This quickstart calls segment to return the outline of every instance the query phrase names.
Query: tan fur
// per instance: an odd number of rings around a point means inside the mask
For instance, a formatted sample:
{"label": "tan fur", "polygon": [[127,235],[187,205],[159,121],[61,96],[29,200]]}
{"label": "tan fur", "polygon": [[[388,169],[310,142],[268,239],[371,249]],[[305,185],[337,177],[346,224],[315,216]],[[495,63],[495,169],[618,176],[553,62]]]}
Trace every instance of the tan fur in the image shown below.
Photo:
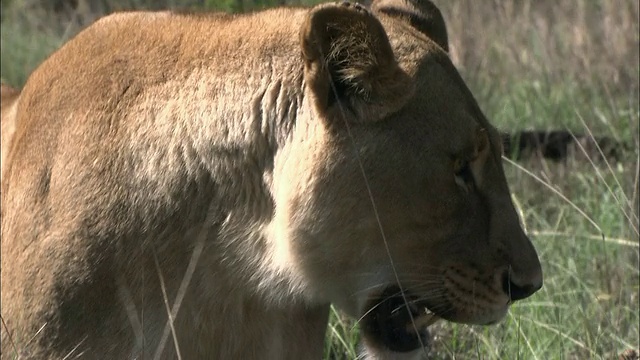
{"label": "tan fur", "polygon": [[[527,297],[541,286],[542,276],[536,252],[521,229],[502,170],[499,135],[483,115],[446,54],[446,30],[439,14],[405,14],[432,9],[407,0],[388,0],[372,14],[354,5],[323,5],[310,9],[278,9],[247,15],[124,12],[103,18],[71,40],[33,72],[20,96],[15,141],[2,180],[2,315],[12,336],[14,347],[3,329],[2,356],[18,351],[28,359],[88,358],[176,358],[178,350],[183,359],[321,359],[330,302],[352,317],[361,318],[384,289],[398,283],[440,316],[456,322],[487,324],[503,318],[511,299],[504,287],[505,277]],[[394,353],[365,331],[365,344],[369,358],[406,359],[418,353]],[[167,311],[172,312],[173,326],[168,326]]]}
{"label": "tan fur", "polygon": [[15,131],[15,117],[20,91],[2,83],[0,86],[0,108],[1,112],[0,116],[1,126],[1,149],[0,172],[0,181],[1,181],[10,147]]}

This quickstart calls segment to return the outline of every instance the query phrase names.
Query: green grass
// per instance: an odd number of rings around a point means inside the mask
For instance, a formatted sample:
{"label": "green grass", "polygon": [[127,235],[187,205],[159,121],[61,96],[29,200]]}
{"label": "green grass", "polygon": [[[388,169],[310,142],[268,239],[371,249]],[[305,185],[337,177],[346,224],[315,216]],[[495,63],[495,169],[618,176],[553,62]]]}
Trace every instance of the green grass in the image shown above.
{"label": "green grass", "polygon": [[358,352],[358,346],[359,332],[355,322],[339,313],[336,309],[332,307],[325,341],[325,358],[334,360],[343,359],[356,359]]}
{"label": "green grass", "polygon": [[[541,259],[545,278],[544,288],[529,299],[516,303],[505,321],[493,327],[467,326],[441,322],[432,327],[433,343],[431,359],[614,359],[622,350],[640,347],[640,284],[638,228],[639,126],[640,121],[638,52],[638,8],[635,1],[616,6],[605,0],[568,0],[528,2],[504,1],[499,3],[461,0],[455,2],[437,1],[449,25],[452,56],[489,119],[502,130],[509,132],[524,129],[568,129],[577,134],[593,133],[598,136],[608,136],[626,145],[620,162],[606,163],[591,152],[585,157],[575,148],[577,155],[559,163],[530,159],[504,165],[514,198]],[[32,69],[69,36],[72,31],[51,30],[36,21],[27,23],[5,16],[1,29],[1,78],[14,86],[21,86]],[[353,322],[332,311],[325,344],[325,359],[354,359],[357,353],[358,329]]]}
{"label": "green grass", "polygon": [[59,47],[63,43],[64,39],[57,34],[45,31],[41,32],[35,31],[23,23],[7,21],[3,21],[0,25],[0,45],[2,50],[0,53],[0,68],[2,81],[15,86],[22,86],[25,82],[28,76],[51,52]]}

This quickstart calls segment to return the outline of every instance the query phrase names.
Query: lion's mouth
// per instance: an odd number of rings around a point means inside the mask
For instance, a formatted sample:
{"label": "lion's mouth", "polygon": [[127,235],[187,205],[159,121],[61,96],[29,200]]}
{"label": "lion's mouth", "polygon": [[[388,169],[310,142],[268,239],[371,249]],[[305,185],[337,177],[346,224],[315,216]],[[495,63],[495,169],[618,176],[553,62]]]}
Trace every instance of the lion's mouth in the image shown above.
{"label": "lion's mouth", "polygon": [[407,293],[403,296],[399,288],[395,286],[385,289],[379,297],[374,299],[370,303],[369,310],[362,320],[362,328],[368,340],[381,345],[394,352],[405,352],[412,351],[421,347],[427,347],[430,342],[430,335],[427,328],[440,318],[431,312],[414,297]]}

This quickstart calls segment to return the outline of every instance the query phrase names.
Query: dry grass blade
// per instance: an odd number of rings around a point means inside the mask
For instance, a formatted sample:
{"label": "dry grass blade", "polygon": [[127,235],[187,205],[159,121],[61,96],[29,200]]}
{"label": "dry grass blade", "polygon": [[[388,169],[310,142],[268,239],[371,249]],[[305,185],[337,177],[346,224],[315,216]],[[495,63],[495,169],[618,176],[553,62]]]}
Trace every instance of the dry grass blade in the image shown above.
{"label": "dry grass blade", "polygon": [[523,167],[517,163],[503,156],[503,160],[510,164],[514,166],[518,169],[534,179],[538,182],[543,185],[550,190],[573,208],[579,213],[592,225],[601,233],[603,233],[599,225],[587,214],[579,207],[558,190],[552,186],[549,182],[545,181],[530,171]]}
{"label": "dry grass blade", "polygon": [[209,233],[209,224],[213,223],[214,213],[214,204],[211,204],[205,221],[199,234],[196,239],[196,243],[194,248],[188,265],[180,285],[173,305],[170,311],[167,309],[170,317],[168,322],[164,329],[163,334],[157,349],[155,357],[156,359],[160,358],[169,334],[170,329],[174,337],[174,342],[178,342],[177,341],[173,327],[173,321],[176,317],[180,308],[188,287],[191,281],[194,272],[204,248],[204,245]]}
{"label": "dry grass blade", "polygon": [[72,356],[78,359],[82,357],[84,354],[84,352],[81,352],[74,355],[74,354],[82,344],[87,339],[86,335],[78,344],[68,352],[62,360],[63,360],[71,359]]}
{"label": "dry grass blade", "polygon": [[[569,237],[574,236],[584,238],[591,240],[595,240],[602,241],[602,235],[586,234],[571,234],[566,232],[550,231],[544,231],[533,230],[526,232],[529,234],[535,236],[556,237],[560,236],[565,237]],[[608,237],[604,240],[606,243],[610,243],[629,247],[640,248],[640,242],[627,239],[619,238],[614,238]]]}
{"label": "dry grass blade", "polygon": [[[166,310],[168,318],[167,323],[171,330],[171,334],[173,338],[177,359],[181,360],[181,356],[177,336],[174,325],[174,317],[170,308],[166,291],[165,283],[155,249],[152,248],[153,255],[154,261],[160,282],[163,298],[164,303]],[[164,349],[165,343],[164,339],[160,343],[157,350],[156,354],[154,358],[159,360]]]}
{"label": "dry grass blade", "polygon": [[0,314],[0,319],[2,323],[2,327],[3,327],[11,344],[12,348],[14,352],[14,356],[17,356],[18,352],[17,346],[13,340],[11,333],[9,330],[3,317]]}
{"label": "dry grass blade", "polygon": [[[633,213],[633,205],[632,203],[623,191],[621,191],[621,195],[624,199],[625,203],[624,205],[609,185],[592,159],[588,154],[582,143],[577,139],[573,132],[572,132],[567,129],[571,135],[574,141],[578,146],[581,151],[586,157],[600,180],[602,180],[608,191],[615,200],[623,214],[628,220],[636,235],[639,234],[637,225],[638,219],[638,214]],[[601,157],[605,163],[619,190],[623,188],[602,149],[596,140],[590,128],[586,124],[580,114],[576,110],[576,115],[580,120],[588,133],[590,139],[595,145]],[[629,209],[631,213],[628,212]]]}

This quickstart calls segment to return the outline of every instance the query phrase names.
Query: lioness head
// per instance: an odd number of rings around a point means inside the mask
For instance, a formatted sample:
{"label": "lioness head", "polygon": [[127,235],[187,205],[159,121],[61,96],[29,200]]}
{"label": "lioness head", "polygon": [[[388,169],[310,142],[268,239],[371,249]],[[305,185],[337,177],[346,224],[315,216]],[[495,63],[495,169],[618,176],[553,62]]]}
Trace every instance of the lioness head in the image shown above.
{"label": "lioness head", "polygon": [[521,227],[513,206],[501,163],[501,139],[495,128],[490,125],[447,55],[447,37],[441,15],[428,1],[386,1],[373,3],[374,18],[363,9],[349,5],[320,7],[312,11],[302,28],[301,37],[308,97],[313,99],[312,131],[301,130],[294,136],[288,158],[280,167],[276,198],[281,207],[275,215],[288,240],[287,252],[317,296],[326,299],[361,321],[368,345],[399,352],[417,349],[426,332],[414,330],[411,325],[427,311],[442,319],[471,324],[492,324],[503,318],[512,302],[529,296],[542,286],[541,267],[534,248]]}

